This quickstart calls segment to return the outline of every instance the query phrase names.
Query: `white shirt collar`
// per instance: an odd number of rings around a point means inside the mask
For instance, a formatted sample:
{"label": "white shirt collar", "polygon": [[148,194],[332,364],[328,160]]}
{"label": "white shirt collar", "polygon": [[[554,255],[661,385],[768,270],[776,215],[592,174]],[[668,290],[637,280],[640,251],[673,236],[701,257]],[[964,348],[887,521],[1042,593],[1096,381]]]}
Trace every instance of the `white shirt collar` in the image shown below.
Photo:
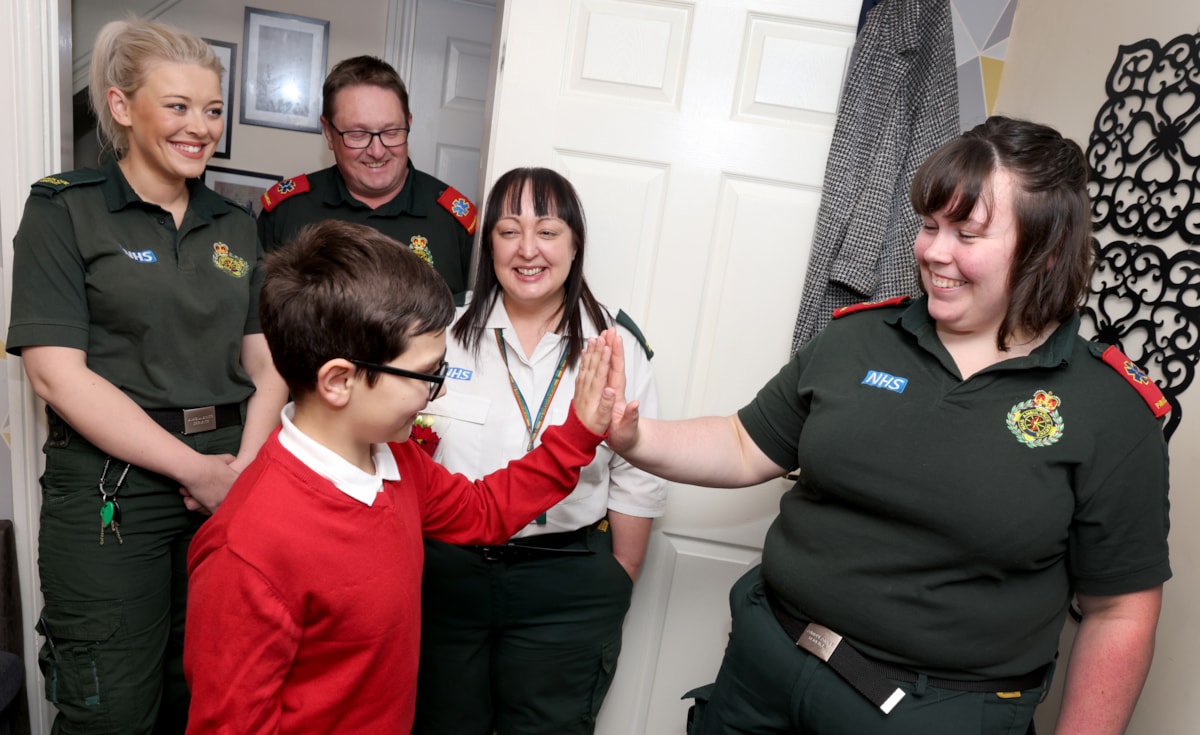
{"label": "white shirt collar", "polygon": [[295,407],[293,402],[289,402],[281,411],[281,426],[279,437],[281,445],[312,470],[332,483],[338,490],[368,506],[372,505],[378,493],[382,491],[384,481],[395,481],[400,479],[399,469],[394,456],[386,444],[374,444],[372,448],[375,474],[365,472],[298,429],[293,422]]}
{"label": "white shirt collar", "polygon": [[[484,324],[484,329],[490,332],[497,328],[504,329],[504,339],[510,346],[517,359],[525,363],[537,362],[552,353],[556,360],[566,339],[562,334],[549,332],[543,335],[533,355],[526,359],[504,304],[504,295],[502,291],[498,295]],[[585,339],[597,336],[599,332],[585,315],[581,319],[583,335]],[[489,333],[486,338],[493,339]]]}

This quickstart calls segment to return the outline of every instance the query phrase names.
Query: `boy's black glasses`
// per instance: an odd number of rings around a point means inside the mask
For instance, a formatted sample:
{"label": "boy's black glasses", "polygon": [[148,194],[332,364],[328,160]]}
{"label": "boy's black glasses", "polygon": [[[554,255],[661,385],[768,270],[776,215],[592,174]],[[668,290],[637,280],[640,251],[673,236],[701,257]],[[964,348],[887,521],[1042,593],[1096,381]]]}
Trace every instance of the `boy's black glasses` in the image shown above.
{"label": "boy's black glasses", "polygon": [[437,396],[445,380],[449,367],[448,362],[443,359],[438,366],[435,373],[424,373],[406,370],[388,365],[348,358],[348,361],[357,366],[370,370],[377,371],[393,375],[425,381],[430,384],[428,401],[433,401]]}

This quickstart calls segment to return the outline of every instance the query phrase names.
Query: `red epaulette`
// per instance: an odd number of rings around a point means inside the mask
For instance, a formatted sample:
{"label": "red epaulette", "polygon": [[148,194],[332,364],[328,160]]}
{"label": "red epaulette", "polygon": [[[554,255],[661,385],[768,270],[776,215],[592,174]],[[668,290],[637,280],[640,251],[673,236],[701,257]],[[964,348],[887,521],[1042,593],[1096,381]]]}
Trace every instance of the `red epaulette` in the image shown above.
{"label": "red epaulette", "polygon": [[476,229],[477,221],[477,209],[471,201],[451,186],[447,188],[436,202],[450,213],[467,230],[468,234],[473,235]]}
{"label": "red epaulette", "polygon": [[1111,345],[1101,354],[1101,359],[1129,382],[1150,407],[1155,418],[1161,418],[1170,412],[1171,408],[1168,400],[1146,372],[1126,356],[1115,346],[1115,345]]}
{"label": "red epaulette", "polygon": [[903,305],[912,299],[908,296],[899,296],[883,300],[868,302],[863,302],[842,307],[835,309],[833,313],[833,318],[836,319],[857,312],[878,308]]}
{"label": "red epaulette", "polygon": [[302,174],[292,178],[281,180],[264,192],[261,197],[262,206],[264,211],[270,212],[280,203],[290,197],[298,194],[310,191],[310,186],[306,175]]}

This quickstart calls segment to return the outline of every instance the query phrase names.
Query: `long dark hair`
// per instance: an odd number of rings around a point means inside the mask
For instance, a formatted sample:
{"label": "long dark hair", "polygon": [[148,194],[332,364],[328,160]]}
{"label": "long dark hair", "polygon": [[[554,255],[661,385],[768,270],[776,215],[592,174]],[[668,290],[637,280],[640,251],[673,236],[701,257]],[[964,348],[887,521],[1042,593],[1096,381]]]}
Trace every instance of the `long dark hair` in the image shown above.
{"label": "long dark hair", "polygon": [[566,280],[562,314],[555,330],[563,333],[568,340],[567,355],[568,365],[575,367],[584,345],[581,316],[586,315],[598,330],[610,325],[612,321],[593,295],[585,280],[583,272],[586,236],[586,226],[583,208],[575,189],[561,174],[547,168],[516,168],[502,175],[494,184],[486,200],[481,241],[481,252],[476,267],[471,302],[452,330],[453,336],[471,352],[478,354],[484,325],[501,291],[494,267],[493,231],[502,216],[521,212],[523,193],[528,186],[536,217],[551,216],[563,220],[571,231],[576,252]]}

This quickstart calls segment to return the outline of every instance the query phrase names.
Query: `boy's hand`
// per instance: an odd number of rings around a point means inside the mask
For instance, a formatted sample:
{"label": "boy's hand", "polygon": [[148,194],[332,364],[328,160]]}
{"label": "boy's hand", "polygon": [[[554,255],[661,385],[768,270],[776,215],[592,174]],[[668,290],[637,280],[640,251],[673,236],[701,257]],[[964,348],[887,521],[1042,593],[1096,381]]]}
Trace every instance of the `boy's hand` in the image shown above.
{"label": "boy's hand", "polygon": [[604,435],[612,419],[614,401],[617,396],[616,390],[610,385],[612,353],[611,338],[616,335],[613,329],[607,329],[599,337],[589,340],[581,357],[579,369],[576,380],[573,404],[576,415],[589,430],[598,435]]}

